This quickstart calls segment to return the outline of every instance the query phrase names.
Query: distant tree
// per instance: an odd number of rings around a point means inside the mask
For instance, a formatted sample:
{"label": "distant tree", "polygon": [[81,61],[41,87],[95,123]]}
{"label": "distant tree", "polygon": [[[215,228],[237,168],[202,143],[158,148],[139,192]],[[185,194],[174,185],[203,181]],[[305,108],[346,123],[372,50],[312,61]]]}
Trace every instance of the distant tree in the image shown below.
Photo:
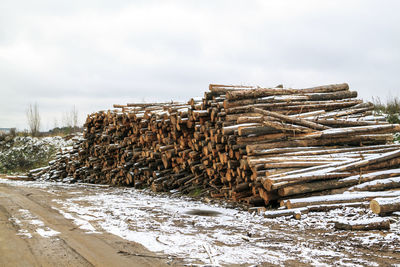
{"label": "distant tree", "polygon": [[32,104],[34,105],[30,104],[26,112],[28,123],[29,128],[32,135],[33,136],[38,136],[40,129],[40,124],[41,120],[39,112],[38,104],[36,103]]}
{"label": "distant tree", "polygon": [[70,112],[67,111],[63,113],[62,119],[62,123],[63,125],[61,126],[72,128],[73,123],[72,119],[70,115]]}
{"label": "distant tree", "polygon": [[63,125],[63,126],[69,128],[69,132],[75,132],[79,128],[78,123],[78,111],[74,105],[70,112],[67,111],[63,113],[62,121]]}
{"label": "distant tree", "polygon": [[15,137],[17,133],[16,132],[16,128],[11,128],[10,131],[10,135],[14,137]]}
{"label": "distant tree", "polygon": [[78,111],[75,106],[74,104],[72,111],[71,110],[71,114],[73,125],[74,130],[76,130],[78,126]]}
{"label": "distant tree", "polygon": [[54,117],[53,124],[53,128],[58,128],[58,121],[56,117]]}

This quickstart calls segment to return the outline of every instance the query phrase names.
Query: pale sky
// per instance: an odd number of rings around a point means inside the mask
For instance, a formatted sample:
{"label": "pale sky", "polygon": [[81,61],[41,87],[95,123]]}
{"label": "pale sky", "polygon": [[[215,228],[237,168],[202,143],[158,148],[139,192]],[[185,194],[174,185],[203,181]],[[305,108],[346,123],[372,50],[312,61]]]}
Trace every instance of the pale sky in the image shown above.
{"label": "pale sky", "polygon": [[0,5],[0,127],[16,127],[21,130],[27,128],[25,112],[29,104],[37,101],[42,118],[42,130],[62,124],[62,114],[71,110],[75,104],[82,124],[88,113],[112,108],[112,104],[124,104],[129,102],[183,100],[202,95],[210,83],[257,85],[266,87],[282,84],[288,87],[299,88],[326,84],[348,82],[351,89],[359,91],[359,97],[369,101],[374,95],[383,99],[400,96],[400,1],[338,0],[292,0],[249,0],[245,1],[225,0],[140,1],[70,0],[66,1],[42,0],[1,0]]}

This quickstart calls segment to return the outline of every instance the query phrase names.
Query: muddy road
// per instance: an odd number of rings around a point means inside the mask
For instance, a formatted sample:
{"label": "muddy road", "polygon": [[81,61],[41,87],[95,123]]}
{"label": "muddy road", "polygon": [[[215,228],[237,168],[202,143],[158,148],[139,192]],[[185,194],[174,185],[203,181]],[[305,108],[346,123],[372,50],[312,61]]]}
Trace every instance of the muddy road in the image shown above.
{"label": "muddy road", "polygon": [[206,203],[186,198],[135,190],[131,188],[119,188],[84,185],[69,185],[50,183],[13,181],[0,179],[0,266],[190,266],[195,265],[252,266],[400,266],[400,217],[394,217],[390,231],[351,232],[333,230],[333,223],[338,217],[347,218],[360,217],[369,218],[375,216],[367,210],[352,208],[332,211],[328,213],[315,213],[307,215],[300,221],[288,218],[268,219],[216,203]]}

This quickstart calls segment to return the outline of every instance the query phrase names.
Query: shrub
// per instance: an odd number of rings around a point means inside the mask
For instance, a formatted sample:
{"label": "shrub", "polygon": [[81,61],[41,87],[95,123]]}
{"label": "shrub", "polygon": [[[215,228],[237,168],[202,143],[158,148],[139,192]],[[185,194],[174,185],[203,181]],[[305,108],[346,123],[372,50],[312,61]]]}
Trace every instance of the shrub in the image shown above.
{"label": "shrub", "polygon": [[53,159],[58,148],[57,143],[45,138],[42,139],[29,137],[24,137],[18,136],[14,138],[11,136],[6,136],[0,139],[0,173],[26,172],[28,170],[46,165],[52,159]]}
{"label": "shrub", "polygon": [[372,102],[373,102],[375,111],[379,113],[382,113],[390,115],[393,114],[399,114],[400,112],[400,99],[393,97],[387,99],[386,103],[382,102],[380,98],[378,97],[373,97]]}

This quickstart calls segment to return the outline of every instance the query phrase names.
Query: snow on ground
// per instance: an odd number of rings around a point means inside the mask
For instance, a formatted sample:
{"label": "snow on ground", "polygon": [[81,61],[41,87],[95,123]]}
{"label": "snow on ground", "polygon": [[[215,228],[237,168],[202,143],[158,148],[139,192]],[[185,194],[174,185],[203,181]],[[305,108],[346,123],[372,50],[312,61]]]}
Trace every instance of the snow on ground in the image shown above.
{"label": "snow on ground", "polygon": [[46,229],[40,228],[37,229],[36,232],[43,237],[47,237],[45,238],[56,236],[61,233],[59,232],[47,227]]}
{"label": "snow on ground", "polygon": [[379,266],[374,260],[374,251],[379,251],[390,257],[390,253],[400,253],[400,217],[392,217],[391,231],[364,231],[358,232],[334,230],[334,222],[341,218],[348,220],[377,218],[377,216],[368,210],[360,208],[348,208],[333,210],[329,212],[318,212],[305,214],[300,221],[287,217],[270,219],[226,206],[214,204],[207,204],[184,197],[172,197],[166,194],[156,194],[131,188],[99,187],[87,185],[70,185],[55,183],[43,183],[0,180],[1,183],[18,186],[29,186],[43,189],[61,197],[57,198],[50,205],[88,233],[109,232],[128,240],[140,243],[150,250],[185,259],[188,263],[219,264],[223,265],[238,264],[248,265],[264,263],[284,265],[294,261],[316,266],[336,265],[341,266]]}
{"label": "snow on ground", "polygon": [[67,141],[61,137],[57,136],[53,137],[38,138],[29,136],[25,137],[19,137],[21,136],[14,137],[8,136],[4,137],[0,136],[0,173],[19,172],[29,168],[33,168],[38,165],[46,165],[48,161],[53,157],[55,153],[61,149],[67,149],[71,148],[73,144],[73,140],[71,139]]}
{"label": "snow on ground", "polygon": [[[86,231],[86,233],[101,233],[97,231],[95,229],[89,221],[94,220],[97,218],[89,215],[78,216],[74,216],[70,213],[64,211],[64,210],[52,207],[56,210],[66,218],[66,219],[73,220],[74,224],[78,226],[81,229]],[[55,201],[62,204],[64,203],[61,201]]]}
{"label": "snow on ground", "polygon": [[18,217],[11,217],[9,220],[15,225],[19,228],[17,235],[23,236],[27,238],[32,238],[32,233],[36,233],[43,237],[47,238],[59,235],[60,233],[46,226],[44,222],[42,221],[25,209],[18,209]]}

